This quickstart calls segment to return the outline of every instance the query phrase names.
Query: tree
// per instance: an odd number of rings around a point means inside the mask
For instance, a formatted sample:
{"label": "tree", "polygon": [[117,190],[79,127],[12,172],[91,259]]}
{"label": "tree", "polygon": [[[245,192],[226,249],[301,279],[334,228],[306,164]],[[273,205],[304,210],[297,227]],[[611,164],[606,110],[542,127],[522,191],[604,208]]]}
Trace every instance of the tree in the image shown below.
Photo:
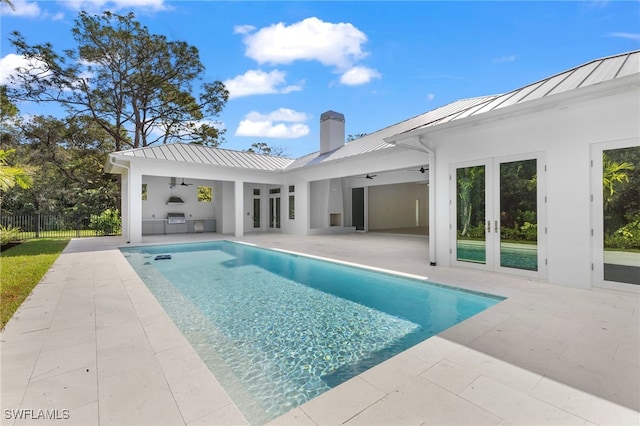
{"label": "tree", "polygon": [[149,33],[148,29],[135,20],[135,14],[119,15],[107,11],[100,15],[91,16],[84,11],[79,14],[72,31],[77,47],[58,55],[50,43],[29,45],[19,32],[12,32],[11,42],[18,53],[26,58],[29,64],[11,76],[10,98],[23,101],[48,102],[63,105],[73,115],[86,115],[113,139],[115,150],[143,147],[158,142],[188,141],[215,146],[220,145],[223,132],[215,127],[219,115],[230,95],[221,81],[203,83],[198,93],[194,95],[193,81],[202,79],[205,69],[199,58],[198,50],[184,42],[170,41],[164,36]]}
{"label": "tree", "polygon": [[30,187],[32,183],[32,179],[28,170],[24,168],[10,165],[9,162],[9,157],[15,153],[15,149],[5,150],[0,148],[0,191],[5,192],[14,187],[17,186],[25,189]]}
{"label": "tree", "polygon": [[609,210],[613,207],[618,195],[617,191],[619,184],[629,183],[629,172],[634,171],[634,166],[632,163],[625,161],[614,161],[609,158],[606,153],[603,153],[603,198],[605,210]]}
{"label": "tree", "polygon": [[358,139],[363,137],[367,135],[367,133],[359,133],[357,134],[349,134],[347,137],[346,142],[350,142]]}
{"label": "tree", "polygon": [[482,212],[474,212],[473,205],[479,206],[484,204],[484,200],[478,196],[484,196],[484,166],[476,166],[463,168],[457,170],[457,190],[459,199],[458,212],[458,227],[461,231],[460,236],[468,236],[470,228],[473,222],[483,223],[484,218],[477,217],[475,222],[474,219],[474,214]]}
{"label": "tree", "polygon": [[252,144],[250,148],[244,151],[252,153],[268,155],[281,157],[286,155],[284,148],[279,146],[275,147],[270,146],[265,142],[257,142]]}
{"label": "tree", "polygon": [[21,140],[16,149],[16,154],[22,162],[39,171],[33,177],[33,185],[28,190],[11,193],[3,207],[12,214],[55,213],[74,214],[80,216],[96,214],[119,205],[119,190],[116,177],[102,173],[108,152],[113,151],[113,142],[109,135],[89,118],[81,116],[63,120],[52,117],[35,116],[29,121],[21,124]]}
{"label": "tree", "polygon": [[0,3],[4,3],[8,5],[12,10],[15,10],[15,6],[13,4],[10,0],[0,0]]}
{"label": "tree", "polygon": [[16,125],[19,118],[19,110],[11,101],[7,95],[7,86],[0,86],[0,146],[5,147],[15,146],[18,138]]}

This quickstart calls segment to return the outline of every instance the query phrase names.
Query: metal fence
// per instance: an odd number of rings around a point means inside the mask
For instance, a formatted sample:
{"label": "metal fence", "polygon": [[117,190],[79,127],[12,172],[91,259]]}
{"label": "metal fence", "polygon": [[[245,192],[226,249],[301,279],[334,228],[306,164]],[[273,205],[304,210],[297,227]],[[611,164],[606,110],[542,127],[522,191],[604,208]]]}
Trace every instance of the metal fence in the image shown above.
{"label": "metal fence", "polygon": [[0,225],[6,228],[19,228],[15,238],[19,240],[42,238],[83,237],[89,237],[109,235],[121,235],[120,223],[114,223],[113,219],[106,219],[96,215],[85,217],[78,217],[63,215],[53,215],[36,214],[32,215],[2,215],[0,218]]}

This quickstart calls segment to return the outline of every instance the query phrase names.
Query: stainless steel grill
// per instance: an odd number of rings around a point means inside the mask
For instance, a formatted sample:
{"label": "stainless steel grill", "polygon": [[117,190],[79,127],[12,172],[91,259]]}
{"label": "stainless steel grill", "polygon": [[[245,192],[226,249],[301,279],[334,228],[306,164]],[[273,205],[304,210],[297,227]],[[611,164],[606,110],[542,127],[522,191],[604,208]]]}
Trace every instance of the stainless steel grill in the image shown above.
{"label": "stainless steel grill", "polygon": [[170,224],[184,224],[186,223],[186,219],[184,213],[168,213],[167,216],[167,223]]}

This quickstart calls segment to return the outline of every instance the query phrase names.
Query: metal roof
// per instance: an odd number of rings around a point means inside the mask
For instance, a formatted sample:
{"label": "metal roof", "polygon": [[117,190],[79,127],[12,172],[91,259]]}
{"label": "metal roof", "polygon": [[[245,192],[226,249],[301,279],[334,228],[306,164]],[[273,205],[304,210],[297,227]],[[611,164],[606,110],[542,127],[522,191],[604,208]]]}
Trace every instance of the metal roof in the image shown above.
{"label": "metal roof", "polygon": [[495,96],[485,96],[474,98],[459,100],[454,102],[369,134],[347,143],[342,147],[329,153],[321,154],[317,152],[298,158],[287,167],[288,170],[297,168],[336,160],[394,147],[395,145],[389,144],[384,141],[385,138],[414,129],[423,125],[423,124],[440,120],[452,114],[466,110],[495,98]]}
{"label": "metal roof", "polygon": [[640,73],[640,51],[634,51],[594,60],[574,68],[493,98],[475,107],[460,111],[437,121],[426,122],[418,128],[423,128],[472,116],[542,98],[578,89],[635,74]]}
{"label": "metal roof", "polygon": [[294,161],[292,159],[240,151],[215,148],[194,144],[176,143],[166,144],[146,147],[117,152],[112,154],[125,157],[130,157],[143,158],[199,164],[267,171],[272,171],[281,170]]}

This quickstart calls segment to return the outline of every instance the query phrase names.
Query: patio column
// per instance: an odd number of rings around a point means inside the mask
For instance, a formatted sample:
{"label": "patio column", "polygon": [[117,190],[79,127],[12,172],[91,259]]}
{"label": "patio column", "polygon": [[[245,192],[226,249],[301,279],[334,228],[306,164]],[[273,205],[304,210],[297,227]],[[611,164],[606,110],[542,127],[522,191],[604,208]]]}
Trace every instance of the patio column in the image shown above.
{"label": "patio column", "polygon": [[142,175],[129,169],[128,186],[128,211],[128,227],[129,229],[128,242],[133,243],[140,243],[142,240],[142,205],[141,201],[142,197]]}
{"label": "patio column", "polygon": [[429,213],[428,228],[429,252],[430,266],[436,266],[436,234],[437,230],[436,221],[436,207],[437,203],[436,192],[436,164],[435,153],[432,149],[428,151],[429,157]]}
{"label": "patio column", "polygon": [[237,237],[242,237],[244,234],[244,181],[234,181],[234,207],[235,229],[234,235]]}

